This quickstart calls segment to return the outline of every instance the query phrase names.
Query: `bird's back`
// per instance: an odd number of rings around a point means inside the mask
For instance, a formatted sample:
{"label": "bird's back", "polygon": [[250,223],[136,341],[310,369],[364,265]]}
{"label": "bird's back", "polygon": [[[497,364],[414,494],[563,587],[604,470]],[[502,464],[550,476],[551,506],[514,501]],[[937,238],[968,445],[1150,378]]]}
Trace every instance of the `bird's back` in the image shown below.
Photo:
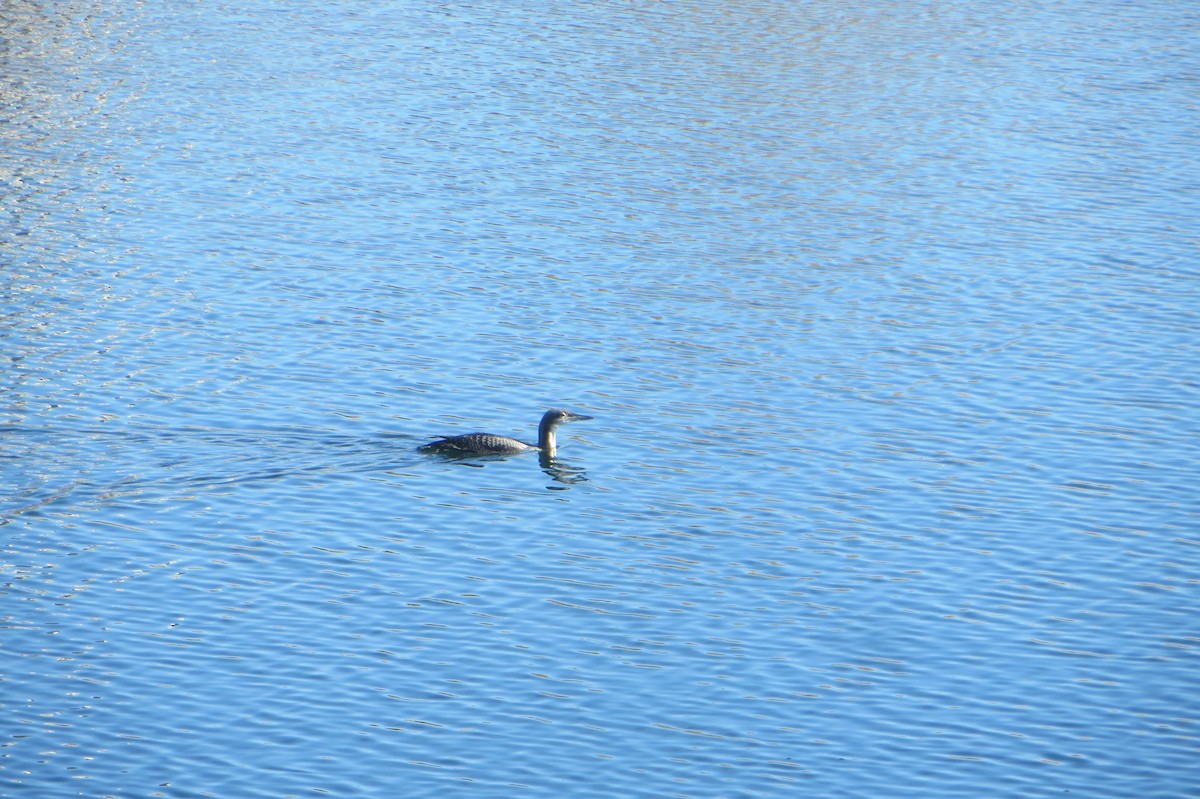
{"label": "bird's back", "polygon": [[527,451],[537,448],[512,438],[488,433],[472,433],[446,437],[429,443],[420,447],[420,451],[430,453],[455,454],[503,454]]}

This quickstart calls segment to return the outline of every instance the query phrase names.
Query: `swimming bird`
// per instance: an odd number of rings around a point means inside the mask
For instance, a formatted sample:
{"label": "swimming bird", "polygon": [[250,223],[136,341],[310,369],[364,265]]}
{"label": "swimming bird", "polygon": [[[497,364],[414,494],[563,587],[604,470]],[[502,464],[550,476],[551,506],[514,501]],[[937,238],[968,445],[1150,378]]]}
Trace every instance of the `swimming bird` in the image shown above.
{"label": "swimming bird", "polygon": [[556,451],[556,430],[561,424],[594,418],[560,409],[550,409],[542,416],[538,429],[538,441],[536,445],[523,442],[513,438],[487,433],[473,433],[446,437],[433,441],[418,448],[420,452],[462,456],[511,454],[537,450],[547,457],[553,457]]}

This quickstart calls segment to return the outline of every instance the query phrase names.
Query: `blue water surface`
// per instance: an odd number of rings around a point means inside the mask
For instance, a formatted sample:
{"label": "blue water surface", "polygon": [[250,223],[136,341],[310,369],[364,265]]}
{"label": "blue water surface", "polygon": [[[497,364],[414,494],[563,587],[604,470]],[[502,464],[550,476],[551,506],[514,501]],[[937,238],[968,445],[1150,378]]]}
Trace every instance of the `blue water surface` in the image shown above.
{"label": "blue water surface", "polygon": [[[139,3],[57,0],[7,5],[0,20],[4,163],[0,213],[0,508],[4,587],[0,652],[0,795],[7,797],[927,797],[1200,797],[1198,331],[1200,15],[1191,3],[774,2]],[[542,411],[557,405],[596,417],[563,429],[556,459],[441,460],[415,451],[430,436],[483,430],[531,438]]]}

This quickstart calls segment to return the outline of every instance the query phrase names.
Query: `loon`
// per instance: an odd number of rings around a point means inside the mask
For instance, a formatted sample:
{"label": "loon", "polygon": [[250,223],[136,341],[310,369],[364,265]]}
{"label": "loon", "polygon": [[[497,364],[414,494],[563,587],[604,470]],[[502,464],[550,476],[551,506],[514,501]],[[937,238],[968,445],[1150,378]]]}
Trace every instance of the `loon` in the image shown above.
{"label": "loon", "polygon": [[418,448],[420,452],[462,456],[469,455],[489,455],[510,454],[537,450],[547,457],[553,457],[556,451],[556,429],[563,423],[593,419],[592,417],[560,409],[550,409],[543,415],[538,428],[538,441],[536,445],[528,444],[513,438],[487,433],[473,433],[446,437],[433,441]]}

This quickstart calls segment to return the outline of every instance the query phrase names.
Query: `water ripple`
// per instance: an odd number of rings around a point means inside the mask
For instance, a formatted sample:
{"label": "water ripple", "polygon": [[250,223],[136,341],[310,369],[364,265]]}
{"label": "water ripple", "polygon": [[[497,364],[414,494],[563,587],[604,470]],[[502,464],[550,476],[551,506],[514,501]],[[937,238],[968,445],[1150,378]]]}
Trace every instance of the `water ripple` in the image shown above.
{"label": "water ripple", "polygon": [[[5,593],[3,794],[226,796],[611,796],[888,796],[901,784],[924,796],[1184,796],[1195,782],[1196,441],[1195,129],[1190,110],[1196,16],[1182,4],[830,6],[770,2],[686,7],[592,3],[563,10],[523,2],[451,7],[125,8],[74,0],[45,10],[12,7],[2,54],[6,121],[0,302],[5,345],[0,508]],[[526,457],[449,463],[414,451],[430,435],[481,429],[529,436],[543,410],[560,404],[597,417],[589,428],[567,430],[556,464]]]}

